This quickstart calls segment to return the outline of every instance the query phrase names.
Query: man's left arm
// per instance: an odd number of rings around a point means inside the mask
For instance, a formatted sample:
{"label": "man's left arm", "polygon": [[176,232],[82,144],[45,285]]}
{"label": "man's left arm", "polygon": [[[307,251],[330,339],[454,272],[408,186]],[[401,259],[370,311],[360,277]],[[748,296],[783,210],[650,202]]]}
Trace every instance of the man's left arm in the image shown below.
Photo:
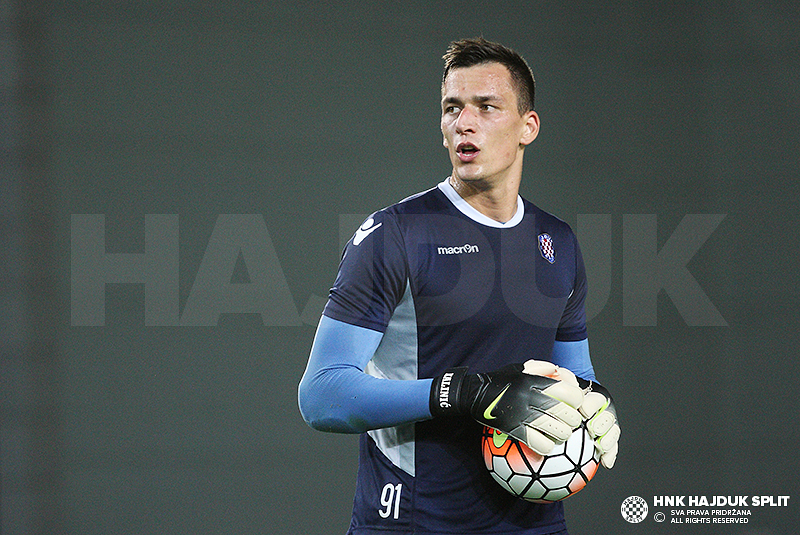
{"label": "man's left arm", "polygon": [[602,464],[607,468],[612,468],[615,462],[618,450],[618,441],[620,434],[620,428],[617,421],[616,411],[613,400],[607,389],[597,382],[591,360],[589,350],[588,339],[577,341],[555,341],[552,353],[552,362],[558,366],[572,371],[578,379],[579,386],[584,390],[585,398],[579,410],[587,422],[587,429],[594,439],[596,447],[600,453]]}
{"label": "man's left arm", "polygon": [[595,373],[593,367],[590,356],[588,339],[584,339],[579,341],[560,341],[556,340],[552,352],[551,361],[556,365],[560,367],[566,368],[571,371],[578,377],[588,380],[596,381]]}

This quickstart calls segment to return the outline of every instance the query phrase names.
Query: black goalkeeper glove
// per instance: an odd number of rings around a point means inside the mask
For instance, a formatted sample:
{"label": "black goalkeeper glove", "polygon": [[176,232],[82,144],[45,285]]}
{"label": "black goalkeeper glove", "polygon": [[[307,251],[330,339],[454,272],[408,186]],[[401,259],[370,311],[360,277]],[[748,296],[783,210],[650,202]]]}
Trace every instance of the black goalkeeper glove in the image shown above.
{"label": "black goalkeeper glove", "polygon": [[581,423],[583,418],[578,410],[583,401],[584,394],[571,373],[548,362],[531,360],[523,364],[512,364],[490,373],[469,374],[466,367],[451,368],[433,381],[430,399],[430,408],[433,416],[470,415],[481,424],[492,427],[525,443],[533,450],[542,455],[548,454],[556,444],[566,441]]}

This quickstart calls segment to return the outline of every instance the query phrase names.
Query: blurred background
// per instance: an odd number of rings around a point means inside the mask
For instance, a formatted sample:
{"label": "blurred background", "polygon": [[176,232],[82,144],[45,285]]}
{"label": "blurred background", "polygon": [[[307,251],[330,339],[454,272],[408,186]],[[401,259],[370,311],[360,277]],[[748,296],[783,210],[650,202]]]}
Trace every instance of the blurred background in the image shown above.
{"label": "blurred background", "polygon": [[[738,533],[768,535],[795,533],[799,524],[798,377],[798,121],[800,117],[800,9],[795,2],[700,1],[696,2],[234,2],[1,0],[0,5],[0,141],[2,145],[0,283],[0,534],[344,534],[348,527],[357,461],[357,437],[314,433],[301,420],[295,398],[322,305],[336,272],[341,246],[366,214],[443,181],[450,170],[439,132],[441,56],[450,40],[479,35],[505,43],[526,56],[536,76],[541,135],[527,151],[522,194],[575,226],[586,253],[590,279],[590,340],[596,373],[617,398],[623,431],[619,463],[565,503],[571,533]],[[654,496],[791,496],[786,507],[750,507],[747,524],[670,526],[671,508],[654,506]],[[641,524],[627,524],[620,514],[621,501],[636,494],[650,503],[650,516]],[[656,511],[664,511],[667,523],[652,522]]]}

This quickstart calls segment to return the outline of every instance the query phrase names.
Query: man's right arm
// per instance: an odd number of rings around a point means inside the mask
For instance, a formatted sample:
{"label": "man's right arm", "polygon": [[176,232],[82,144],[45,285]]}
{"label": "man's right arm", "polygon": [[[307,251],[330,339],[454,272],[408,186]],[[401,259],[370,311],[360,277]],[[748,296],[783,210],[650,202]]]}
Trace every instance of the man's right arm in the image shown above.
{"label": "man's right arm", "polygon": [[336,320],[323,315],[319,323],[306,370],[298,388],[299,408],[304,419],[312,428],[322,431],[345,433],[360,433],[370,429],[389,427],[431,418],[429,403],[432,380],[391,380],[374,377],[364,372],[364,368],[372,357],[382,338],[382,333]]}
{"label": "man's right arm", "polygon": [[[304,419],[314,429],[331,432],[356,433],[428,419],[433,416],[471,415],[479,422],[501,430],[525,442],[536,451],[546,455],[554,444],[565,441],[581,420],[577,410],[583,399],[583,391],[577,386],[544,376],[557,370],[553,364],[535,361],[509,366],[495,372],[468,375],[466,368],[452,368],[434,379],[396,380],[376,378],[363,371],[384,336],[379,332],[345,323],[323,315],[318,327],[308,364],[298,389],[299,406]],[[536,363],[553,368],[543,373]]]}

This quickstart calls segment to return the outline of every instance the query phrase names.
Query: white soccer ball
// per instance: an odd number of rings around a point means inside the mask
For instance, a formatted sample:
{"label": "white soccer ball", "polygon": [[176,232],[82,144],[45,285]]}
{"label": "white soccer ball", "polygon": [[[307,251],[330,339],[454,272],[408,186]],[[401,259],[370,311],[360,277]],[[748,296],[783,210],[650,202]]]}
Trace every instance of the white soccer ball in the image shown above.
{"label": "white soccer ball", "polygon": [[536,453],[524,444],[509,436],[489,427],[484,428],[482,443],[482,451],[486,466],[494,479],[511,494],[529,501],[544,503],[562,500],[581,490],[592,478],[598,469],[600,457],[584,422],[565,443],[556,446],[550,454],[543,456]]}

